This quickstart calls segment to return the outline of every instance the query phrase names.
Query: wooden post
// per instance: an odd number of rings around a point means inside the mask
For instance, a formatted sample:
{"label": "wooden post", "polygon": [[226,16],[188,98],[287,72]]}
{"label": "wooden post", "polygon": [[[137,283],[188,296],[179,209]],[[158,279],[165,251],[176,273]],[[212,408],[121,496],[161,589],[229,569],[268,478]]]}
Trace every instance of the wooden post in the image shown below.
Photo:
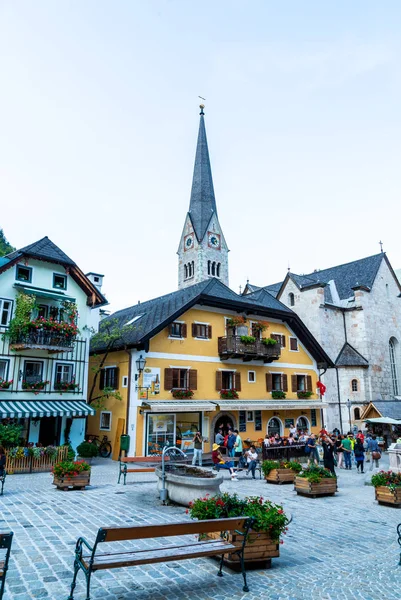
{"label": "wooden post", "polygon": [[114,460],[119,460],[120,454],[120,436],[124,433],[125,427],[125,419],[121,418],[118,418],[116,433],[113,447],[112,458]]}

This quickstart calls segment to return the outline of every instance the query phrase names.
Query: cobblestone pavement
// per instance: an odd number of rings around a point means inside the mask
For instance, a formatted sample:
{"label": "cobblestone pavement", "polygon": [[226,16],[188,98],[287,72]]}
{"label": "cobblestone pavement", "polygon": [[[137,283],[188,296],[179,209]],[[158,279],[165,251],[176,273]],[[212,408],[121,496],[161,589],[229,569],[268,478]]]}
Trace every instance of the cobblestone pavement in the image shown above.
{"label": "cobblestone pavement", "polygon": [[[275,486],[258,480],[252,481],[241,474],[239,482],[224,481],[223,488],[243,495],[260,494],[282,504],[293,516],[279,559],[274,559],[272,569],[249,572],[250,593],[242,592],[242,576],[226,569],[224,578],[216,578],[217,566],[210,558],[100,572],[92,577],[92,599],[112,600],[175,599],[207,600],[246,599],[309,600],[355,599],[374,600],[399,597],[401,569],[398,565],[399,550],[396,538],[396,525],[401,519],[401,510],[377,505],[372,487],[364,485],[364,477],[354,470],[347,472],[340,470],[339,493],[334,497],[312,499],[297,496],[292,485]],[[24,600],[40,598],[51,600],[67,600],[71,580],[75,540],[82,534],[92,543],[100,526],[125,526],[142,523],[172,522],[188,518],[183,507],[161,506],[156,494],[156,482],[153,474],[131,475],[127,486],[117,485],[117,465],[108,460],[92,468],[92,486],[85,491],[58,492],[52,485],[51,474],[17,475],[7,477],[4,496],[0,500],[0,531],[13,530],[15,535],[4,600]],[[75,595],[76,600],[85,600],[84,577],[80,572]]]}

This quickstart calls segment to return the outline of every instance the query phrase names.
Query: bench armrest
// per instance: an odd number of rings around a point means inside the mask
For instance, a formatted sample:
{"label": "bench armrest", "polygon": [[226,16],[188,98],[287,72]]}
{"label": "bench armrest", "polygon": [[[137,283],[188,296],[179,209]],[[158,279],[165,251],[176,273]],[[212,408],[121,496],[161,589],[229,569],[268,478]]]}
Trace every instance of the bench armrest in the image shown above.
{"label": "bench armrest", "polygon": [[94,548],[92,548],[84,537],[80,537],[77,539],[75,551],[76,555],[76,559],[81,560],[83,547],[84,546],[92,553],[94,552]]}

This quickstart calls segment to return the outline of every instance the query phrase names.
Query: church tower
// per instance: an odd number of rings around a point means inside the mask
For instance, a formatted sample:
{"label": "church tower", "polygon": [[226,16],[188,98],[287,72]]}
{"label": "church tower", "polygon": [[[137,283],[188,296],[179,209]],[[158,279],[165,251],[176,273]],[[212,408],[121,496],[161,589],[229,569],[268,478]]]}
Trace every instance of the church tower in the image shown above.
{"label": "church tower", "polygon": [[204,118],[204,105],[201,104],[200,121],[189,210],[187,214],[178,250],[179,267],[178,287],[181,289],[208,279],[214,277],[219,279],[228,286],[228,249],[218,219],[206,134]]}

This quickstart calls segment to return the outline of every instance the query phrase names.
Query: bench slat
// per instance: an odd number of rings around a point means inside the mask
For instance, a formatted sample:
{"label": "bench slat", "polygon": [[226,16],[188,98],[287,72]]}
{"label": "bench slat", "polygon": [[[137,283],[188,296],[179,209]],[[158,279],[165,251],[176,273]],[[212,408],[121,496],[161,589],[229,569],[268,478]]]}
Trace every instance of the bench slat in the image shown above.
{"label": "bench slat", "polygon": [[[150,564],[201,557],[206,556],[220,555],[232,552],[239,549],[232,544],[223,540],[212,541],[192,544],[178,547],[148,549],[126,553],[99,555],[96,556],[92,567],[93,571],[105,569],[117,568],[145,564]],[[83,556],[83,563],[88,569],[90,556]]]}
{"label": "bench slat", "polygon": [[142,526],[142,525],[126,528],[122,527],[108,528],[101,528],[98,533],[98,540],[100,536],[101,541],[107,542],[164,537],[225,531],[239,530],[243,530],[248,517],[235,517],[226,519],[182,522],[173,524],[151,525]]}
{"label": "bench slat", "polygon": [[126,473],[136,473],[155,472],[155,467],[146,467],[142,468],[141,467],[137,468],[127,468]]}
{"label": "bench slat", "polygon": [[[159,456],[149,456],[147,457],[122,457],[120,460],[121,463],[161,463],[163,457]],[[165,461],[169,461],[169,456],[165,456]]]}

